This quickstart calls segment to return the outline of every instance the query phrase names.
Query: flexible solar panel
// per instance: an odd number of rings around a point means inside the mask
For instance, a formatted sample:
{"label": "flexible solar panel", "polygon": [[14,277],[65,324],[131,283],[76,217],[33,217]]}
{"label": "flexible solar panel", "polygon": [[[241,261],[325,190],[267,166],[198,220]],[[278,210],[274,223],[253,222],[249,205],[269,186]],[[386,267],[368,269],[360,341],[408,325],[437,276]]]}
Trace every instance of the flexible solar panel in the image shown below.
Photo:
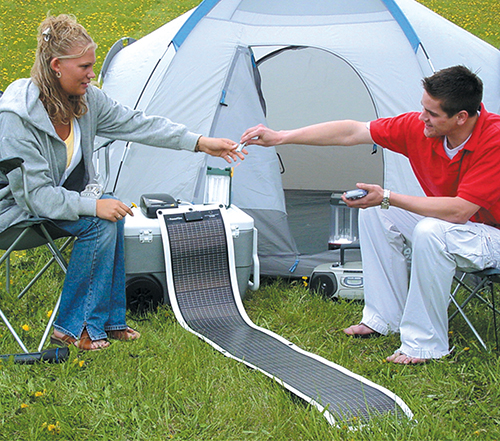
{"label": "flexible solar panel", "polygon": [[386,389],[323,358],[303,350],[280,336],[252,323],[245,312],[238,289],[231,231],[225,219],[225,209],[217,206],[182,206],[176,209],[163,210],[158,212],[164,247],[168,290],[171,304],[177,319],[183,327],[197,335],[222,353],[264,373],[298,396],[317,407],[331,424],[354,421],[367,421],[374,416],[389,415],[413,417],[411,411],[400,398]]}

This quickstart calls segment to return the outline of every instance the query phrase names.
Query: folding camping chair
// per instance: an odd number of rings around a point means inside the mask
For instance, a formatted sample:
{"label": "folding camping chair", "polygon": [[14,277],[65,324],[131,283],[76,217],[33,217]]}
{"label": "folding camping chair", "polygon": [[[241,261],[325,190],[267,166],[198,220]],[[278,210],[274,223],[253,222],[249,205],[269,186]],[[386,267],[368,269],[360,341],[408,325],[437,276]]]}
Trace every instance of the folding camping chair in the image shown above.
{"label": "folding camping chair", "polygon": [[[61,252],[72,242],[73,237],[69,237],[60,248],[55,244],[54,240],[63,237],[68,237],[68,233],[58,228],[52,221],[39,217],[34,210],[28,194],[26,182],[26,172],[23,159],[18,157],[10,157],[0,160],[0,171],[4,176],[16,169],[20,168],[22,175],[24,195],[25,202],[33,217],[16,225],[11,226],[0,234],[0,249],[5,251],[0,260],[0,265],[6,262],[6,284],[5,289],[8,294],[10,290],[11,279],[10,274],[10,256],[13,251],[30,249],[46,245],[52,254],[52,258],[47,263],[18,296],[19,299],[25,294],[49,267],[52,263],[56,262],[66,274],[67,264]],[[50,316],[44,333],[38,347],[39,352],[44,345],[56,316],[60,302],[60,295]],[[30,353],[1,308],[0,310],[0,317],[25,353]],[[0,187],[8,185],[8,182],[0,182]]]}
{"label": "folding camping chair", "polygon": [[[488,349],[486,344],[475,327],[465,313],[464,309],[473,299],[478,300],[486,305],[493,313],[493,320],[496,348],[499,349],[498,343],[497,324],[496,320],[497,316],[500,312],[495,305],[495,298],[494,283],[500,283],[500,268],[490,268],[483,270],[470,273],[463,273],[455,276],[456,285],[453,291],[450,295],[451,302],[455,305],[456,309],[449,317],[450,322],[457,314],[461,315],[476,337],[485,350]],[[462,288],[468,295],[463,301],[459,302],[457,295]],[[487,297],[488,292],[490,299]],[[467,279],[472,279],[472,282]]]}

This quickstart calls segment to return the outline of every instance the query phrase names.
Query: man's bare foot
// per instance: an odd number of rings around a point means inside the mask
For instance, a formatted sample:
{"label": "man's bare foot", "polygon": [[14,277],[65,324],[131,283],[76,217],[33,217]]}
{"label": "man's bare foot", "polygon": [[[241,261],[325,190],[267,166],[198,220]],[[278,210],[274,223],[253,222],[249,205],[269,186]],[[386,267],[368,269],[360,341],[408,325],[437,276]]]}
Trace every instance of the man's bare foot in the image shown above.
{"label": "man's bare foot", "polygon": [[380,334],[369,327],[362,323],[361,323],[357,325],[353,325],[343,330],[344,333],[350,336],[358,338],[365,338],[376,337],[380,336]]}
{"label": "man's bare foot", "polygon": [[408,365],[409,364],[422,364],[426,363],[430,361],[430,359],[425,359],[413,357],[411,357],[399,351],[398,351],[385,359],[389,362]]}

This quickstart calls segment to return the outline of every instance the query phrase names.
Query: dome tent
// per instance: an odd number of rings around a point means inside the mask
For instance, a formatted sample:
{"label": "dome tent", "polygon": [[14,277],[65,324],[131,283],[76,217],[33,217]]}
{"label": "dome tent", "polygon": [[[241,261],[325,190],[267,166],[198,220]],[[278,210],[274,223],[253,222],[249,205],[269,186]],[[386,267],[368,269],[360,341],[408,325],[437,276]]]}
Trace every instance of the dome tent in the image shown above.
{"label": "dome tent", "polygon": [[[412,0],[310,0],[205,0],[199,6],[121,50],[114,49],[106,59],[101,73],[102,87],[113,98],[127,105],[186,124],[190,130],[206,135],[227,137],[238,141],[245,128],[261,123],[276,129],[287,129],[334,119],[353,119],[365,121],[421,109],[421,79],[436,70],[461,63],[477,72],[485,83],[484,103],[489,111],[500,111],[500,51]],[[379,183],[400,193],[422,194],[406,159],[389,151],[372,154],[373,146],[339,147],[282,146],[268,149],[251,146],[249,156],[234,169],[232,202],[252,216],[259,231],[259,253],[262,274],[306,276],[320,263],[339,260],[337,250],[327,250],[329,218],[329,193],[354,188],[356,182]],[[202,202],[207,166],[225,168],[226,161],[202,155],[115,142],[110,146],[111,172],[108,188],[124,201],[137,201],[142,193],[161,192],[189,202]]]}

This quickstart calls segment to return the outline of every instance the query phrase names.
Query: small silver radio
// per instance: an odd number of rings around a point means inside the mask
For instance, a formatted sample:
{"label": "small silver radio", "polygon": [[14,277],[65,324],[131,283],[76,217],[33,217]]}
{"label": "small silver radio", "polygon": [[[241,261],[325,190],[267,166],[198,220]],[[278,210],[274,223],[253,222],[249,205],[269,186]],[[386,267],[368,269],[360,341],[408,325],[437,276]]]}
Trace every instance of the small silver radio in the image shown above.
{"label": "small silver radio", "polygon": [[314,269],[310,278],[309,286],[310,290],[318,293],[327,298],[337,299],[341,298],[357,300],[363,300],[364,298],[362,265],[360,261],[354,262],[347,262],[342,265],[340,263],[326,264],[321,264]]}

